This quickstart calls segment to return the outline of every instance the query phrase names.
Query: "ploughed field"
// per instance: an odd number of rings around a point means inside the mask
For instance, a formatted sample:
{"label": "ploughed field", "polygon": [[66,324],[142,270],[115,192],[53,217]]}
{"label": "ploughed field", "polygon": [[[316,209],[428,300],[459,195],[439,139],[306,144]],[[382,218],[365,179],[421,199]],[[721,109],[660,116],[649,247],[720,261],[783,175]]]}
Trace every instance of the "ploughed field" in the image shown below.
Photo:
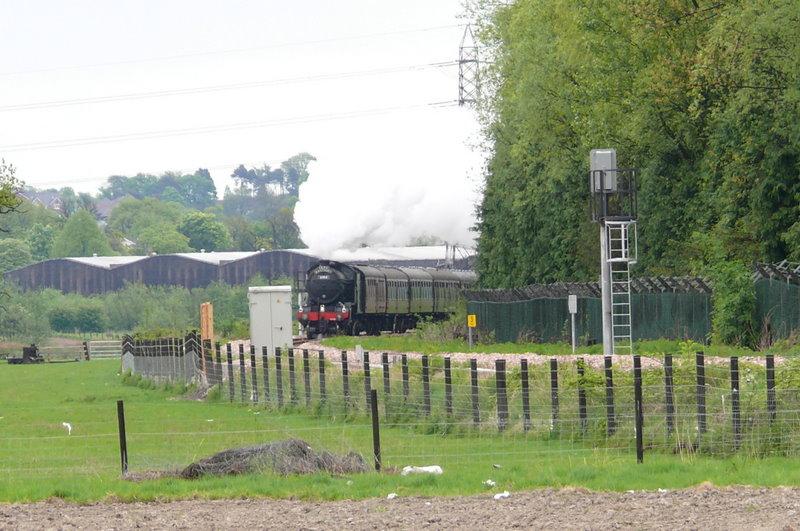
{"label": "ploughed field", "polygon": [[517,493],[506,499],[495,501],[489,495],[431,498],[412,497],[389,500],[381,498],[356,501],[236,500],[203,500],[139,503],[106,502],[80,506],[60,501],[47,501],[24,505],[0,505],[0,526],[19,529],[62,528],[93,528],[116,529],[151,528],[294,528],[315,529],[348,528],[531,528],[569,529],[606,528],[665,529],[780,529],[800,525],[800,492],[796,489],[717,488],[701,486],[693,489],[668,492],[591,492],[580,489],[540,490]]}

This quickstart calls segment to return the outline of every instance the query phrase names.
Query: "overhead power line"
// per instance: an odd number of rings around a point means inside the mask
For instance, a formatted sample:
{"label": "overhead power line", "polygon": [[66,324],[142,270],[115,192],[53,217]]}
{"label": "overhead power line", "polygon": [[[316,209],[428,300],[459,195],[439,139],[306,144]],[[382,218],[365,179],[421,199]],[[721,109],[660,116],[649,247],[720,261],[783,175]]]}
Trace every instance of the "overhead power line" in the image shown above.
{"label": "overhead power line", "polygon": [[0,77],[50,72],[99,68],[113,66],[178,60],[191,58],[252,52],[278,48],[358,40],[399,35],[437,31],[462,27],[463,23],[437,26],[357,35],[302,41],[293,41],[253,47],[228,49],[224,50],[191,52],[165,56],[115,61],[78,65],[71,65],[7,72],[0,72]]}
{"label": "overhead power line", "polygon": [[457,61],[443,61],[414,65],[399,66],[374,69],[275,79],[267,80],[182,88],[153,91],[126,93],[113,95],[34,102],[0,106],[0,112],[27,110],[124,101],[225,91],[263,87],[268,86],[352,78],[381,75],[409,71],[420,71],[433,68],[440,68],[457,65]]}
{"label": "overhead power line", "polygon": [[180,136],[185,136],[230,131],[271,127],[356,118],[386,114],[399,111],[416,110],[427,108],[440,108],[449,102],[438,102],[410,105],[398,106],[352,111],[268,120],[183,128],[167,130],[151,131],[99,136],[4,145],[0,147],[0,153],[70,147],[97,144]]}

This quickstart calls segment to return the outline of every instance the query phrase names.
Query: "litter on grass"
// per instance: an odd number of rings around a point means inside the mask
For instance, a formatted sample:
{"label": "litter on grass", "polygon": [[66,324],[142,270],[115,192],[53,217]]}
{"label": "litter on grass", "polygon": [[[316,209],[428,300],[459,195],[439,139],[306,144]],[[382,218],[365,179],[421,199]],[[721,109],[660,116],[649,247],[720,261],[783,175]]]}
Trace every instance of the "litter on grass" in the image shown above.
{"label": "litter on grass", "polygon": [[419,467],[415,466],[407,466],[402,469],[401,475],[406,476],[412,474],[427,474],[440,475],[444,473],[441,467],[437,465],[431,465],[429,466],[423,466]]}

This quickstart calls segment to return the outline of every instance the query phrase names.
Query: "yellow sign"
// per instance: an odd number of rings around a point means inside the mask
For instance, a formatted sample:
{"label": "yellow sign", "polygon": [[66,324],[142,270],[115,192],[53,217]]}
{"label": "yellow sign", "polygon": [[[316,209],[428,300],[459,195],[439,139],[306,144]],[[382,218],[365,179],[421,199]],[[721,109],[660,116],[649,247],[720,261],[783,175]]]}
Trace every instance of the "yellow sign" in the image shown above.
{"label": "yellow sign", "polygon": [[477,326],[477,318],[476,314],[468,314],[467,317],[467,324],[469,328],[476,328]]}

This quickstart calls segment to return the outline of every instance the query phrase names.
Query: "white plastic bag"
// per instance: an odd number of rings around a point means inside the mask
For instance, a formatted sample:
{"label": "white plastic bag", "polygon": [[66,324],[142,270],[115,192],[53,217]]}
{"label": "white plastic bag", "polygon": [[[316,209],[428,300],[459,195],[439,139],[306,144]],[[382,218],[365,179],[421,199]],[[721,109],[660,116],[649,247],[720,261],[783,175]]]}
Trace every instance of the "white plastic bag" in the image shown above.
{"label": "white plastic bag", "polygon": [[429,474],[440,475],[444,473],[441,467],[437,465],[431,465],[429,466],[423,466],[419,467],[415,466],[408,466],[404,467],[401,473],[402,476],[406,476],[412,474]]}

